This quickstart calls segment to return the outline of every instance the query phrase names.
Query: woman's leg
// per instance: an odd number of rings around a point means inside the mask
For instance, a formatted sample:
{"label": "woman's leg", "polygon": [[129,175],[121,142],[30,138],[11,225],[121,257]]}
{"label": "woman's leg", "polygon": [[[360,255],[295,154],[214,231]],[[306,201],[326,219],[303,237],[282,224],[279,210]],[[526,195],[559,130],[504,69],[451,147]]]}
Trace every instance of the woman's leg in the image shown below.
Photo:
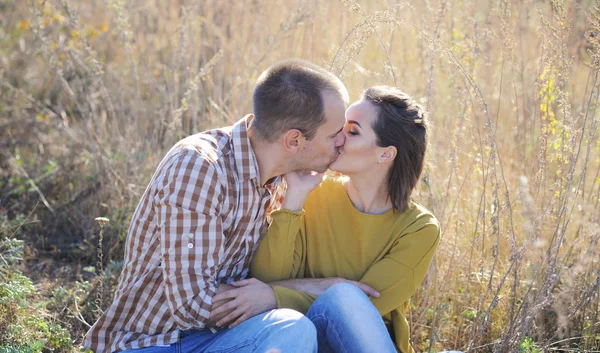
{"label": "woman's leg", "polygon": [[397,352],[382,318],[367,296],[356,286],[346,283],[340,283],[331,287],[317,298],[309,310],[306,316],[315,324],[320,353],[329,352],[345,352],[349,353],[360,352]]}

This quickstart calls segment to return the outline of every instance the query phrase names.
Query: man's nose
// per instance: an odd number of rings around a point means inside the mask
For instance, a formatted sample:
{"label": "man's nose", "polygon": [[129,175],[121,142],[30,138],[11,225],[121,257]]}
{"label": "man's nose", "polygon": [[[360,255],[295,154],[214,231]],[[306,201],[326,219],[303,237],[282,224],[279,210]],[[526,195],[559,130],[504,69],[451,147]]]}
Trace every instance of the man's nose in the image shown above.
{"label": "man's nose", "polygon": [[343,146],[345,142],[345,138],[346,138],[344,133],[339,133],[335,141],[335,147],[339,147]]}

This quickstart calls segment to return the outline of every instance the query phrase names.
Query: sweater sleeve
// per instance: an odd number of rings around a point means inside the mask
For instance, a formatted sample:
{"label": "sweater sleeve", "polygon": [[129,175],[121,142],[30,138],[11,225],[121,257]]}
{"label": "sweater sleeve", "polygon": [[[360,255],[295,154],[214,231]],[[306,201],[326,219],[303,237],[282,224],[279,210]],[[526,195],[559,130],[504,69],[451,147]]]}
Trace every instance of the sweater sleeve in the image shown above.
{"label": "sweater sleeve", "polygon": [[[305,248],[304,225],[304,211],[277,210],[271,214],[273,220],[251,263],[251,276],[265,282],[270,282],[304,277]],[[317,297],[311,294],[277,285],[272,286],[276,297],[278,308],[290,308],[305,313]]]}
{"label": "sweater sleeve", "polygon": [[396,240],[387,254],[380,260],[376,262],[369,268],[360,281],[371,286],[380,292],[380,297],[370,299],[381,315],[385,315],[407,302],[421,283],[427,273],[439,241],[439,225],[433,217],[429,222],[416,222],[405,230]]}
{"label": "sweater sleeve", "polygon": [[251,264],[251,276],[267,283],[280,280],[304,277],[305,252],[304,219],[304,211],[277,210],[271,214],[273,219],[265,236],[253,257]]}
{"label": "sweater sleeve", "polygon": [[278,308],[286,308],[293,309],[304,314],[306,314],[311,306],[315,300],[317,296],[297,290],[292,289],[277,285],[273,285],[273,289],[277,300]]}

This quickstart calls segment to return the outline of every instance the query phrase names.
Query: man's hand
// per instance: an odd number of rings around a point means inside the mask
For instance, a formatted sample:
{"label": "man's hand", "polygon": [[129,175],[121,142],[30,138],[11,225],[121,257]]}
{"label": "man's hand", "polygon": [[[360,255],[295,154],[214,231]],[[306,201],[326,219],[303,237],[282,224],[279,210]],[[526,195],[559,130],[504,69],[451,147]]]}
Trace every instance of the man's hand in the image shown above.
{"label": "man's hand", "polygon": [[[213,298],[211,313],[217,308],[231,300],[229,299],[225,299],[220,301],[214,300],[218,295],[224,293],[223,292],[236,288],[230,285],[222,283],[218,286],[217,290],[217,294]],[[223,312],[219,315],[211,315],[206,323],[206,327],[217,327],[217,321],[225,317],[229,312]]]}
{"label": "man's hand", "polygon": [[213,322],[213,318],[217,318],[216,326],[221,327],[227,325],[231,329],[249,318],[272,309],[277,308],[277,302],[274,292],[270,286],[256,279],[253,278],[230,283],[235,288],[219,293],[213,297],[213,306],[209,321]]}
{"label": "man's hand", "polygon": [[279,285],[287,288],[301,291],[318,296],[320,295],[333,285],[340,283],[349,283],[356,286],[369,296],[377,298],[380,295],[378,291],[366,284],[361,282],[346,279],[338,277],[333,277],[329,278],[313,278],[293,279],[271,282],[272,285]]}

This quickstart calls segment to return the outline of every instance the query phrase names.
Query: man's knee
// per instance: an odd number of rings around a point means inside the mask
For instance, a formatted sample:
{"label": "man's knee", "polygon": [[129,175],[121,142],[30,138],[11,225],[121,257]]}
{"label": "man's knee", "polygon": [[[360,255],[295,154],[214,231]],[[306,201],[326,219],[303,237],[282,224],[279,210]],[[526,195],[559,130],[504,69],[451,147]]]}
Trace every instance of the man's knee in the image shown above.
{"label": "man's knee", "polygon": [[291,309],[277,309],[268,313],[263,319],[263,323],[266,324],[262,332],[263,340],[261,349],[265,348],[263,351],[271,353],[288,352],[317,352],[318,343],[317,340],[317,331],[313,322],[301,313]]}

